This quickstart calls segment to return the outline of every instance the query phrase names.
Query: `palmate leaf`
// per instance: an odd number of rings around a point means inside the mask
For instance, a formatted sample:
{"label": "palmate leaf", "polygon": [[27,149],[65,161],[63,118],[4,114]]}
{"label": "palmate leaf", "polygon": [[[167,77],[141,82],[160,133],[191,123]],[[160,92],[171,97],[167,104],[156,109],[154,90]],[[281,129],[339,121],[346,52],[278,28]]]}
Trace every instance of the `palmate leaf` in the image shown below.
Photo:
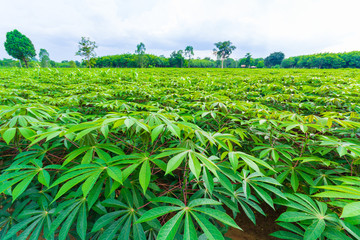
{"label": "palmate leaf", "polygon": [[[172,240],[177,232],[183,217],[185,213],[185,211],[181,210],[183,211],[180,211],[173,217],[164,224],[160,230],[158,234],[157,239],[162,240]],[[141,218],[138,220],[139,221]]]}
{"label": "palmate leaf", "polygon": [[59,236],[59,240],[65,240],[67,237],[70,229],[77,217],[77,226],[76,228],[80,238],[84,240],[85,238],[87,226],[87,218],[86,201],[83,199],[79,199],[75,200],[70,200],[58,206],[55,212],[60,213],[52,223],[48,234],[54,234],[60,226]]}
{"label": "palmate leaf", "polygon": [[[336,225],[339,221],[337,215],[328,213],[327,205],[324,203],[318,201],[314,201],[309,197],[303,194],[285,194],[288,200],[277,201],[278,204],[285,205],[291,209],[281,214],[277,220],[285,223],[294,222],[301,224],[305,229],[304,233],[303,238],[307,240],[317,240],[325,231],[326,226],[329,224]],[[293,231],[297,234],[300,234],[299,229],[291,225],[283,225],[289,230]],[[290,234],[280,233],[276,234],[286,235],[284,237]],[[293,236],[292,234],[289,235]]]}
{"label": "palmate leaf", "polygon": [[360,187],[358,187],[359,183],[359,177],[343,177],[339,178],[334,179],[344,182],[340,185],[333,185],[317,186],[317,188],[323,189],[326,191],[313,195],[317,197],[330,198],[334,198],[342,200],[347,199],[354,201],[349,203],[349,201],[344,202],[345,205],[342,213],[341,218],[345,218],[352,217],[360,215],[360,203],[356,200],[360,199]]}
{"label": "palmate leaf", "polygon": [[197,240],[197,233],[194,225],[190,215],[187,211],[185,214],[184,231],[183,239],[186,240]]}
{"label": "palmate leaf", "polygon": [[239,208],[238,206],[239,204],[241,208],[249,219],[255,224],[256,224],[255,214],[254,213],[252,209],[256,210],[257,211],[263,215],[266,215],[258,204],[258,200],[252,195],[248,197],[246,197],[244,190],[241,186],[237,186],[239,187],[233,191],[228,191],[227,189],[223,188],[215,188],[214,196],[215,196],[230,209],[232,210],[234,215],[235,215],[239,212]]}
{"label": "palmate leaf", "polygon": [[[112,210],[97,219],[91,231],[91,232],[99,234],[99,239],[128,239],[130,234],[136,239],[145,239],[145,232],[142,224],[135,224],[139,217],[143,213],[140,209],[139,212],[134,205],[134,200],[136,200],[127,189],[124,189],[120,195],[125,198],[126,203],[116,199],[107,199],[100,203],[105,207],[110,207]],[[148,225],[161,227],[160,226],[159,222],[147,221]]]}
{"label": "palmate leaf", "polygon": [[32,182],[36,175],[38,175],[38,181],[46,186],[49,186],[50,178],[49,174],[46,170],[53,168],[58,168],[54,165],[50,165],[43,168],[42,162],[34,158],[30,163],[34,165],[13,165],[6,169],[6,173],[11,171],[11,173],[4,174],[0,176],[0,193],[1,193],[13,187],[12,192],[13,201],[15,201],[28,187]]}
{"label": "palmate leaf", "polygon": [[319,238],[321,236],[325,229],[325,224],[326,226],[324,219],[318,219],[320,220],[316,220],[305,230],[304,239],[305,240],[315,240]]}
{"label": "palmate leaf", "polygon": [[261,166],[273,171],[275,171],[269,164],[262,160],[250,155],[243,152],[229,152],[229,159],[231,155],[231,157],[233,164],[235,164],[237,163],[239,158],[241,158],[242,159],[244,163],[257,172],[261,173],[259,166]]}
{"label": "palmate leaf", "polygon": [[104,160],[110,160],[110,155],[103,150],[105,150],[117,154],[122,155],[124,154],[122,150],[114,145],[110,144],[97,144],[93,146],[84,146],[77,149],[73,151],[67,155],[65,161],[63,162],[63,166],[65,166],[79,156],[83,154],[85,154],[83,155],[81,163],[83,164],[87,164],[92,162],[94,157],[94,153],[95,153],[99,156],[98,157]]}
{"label": "palmate leaf", "polygon": [[184,238],[191,239],[189,232],[193,232],[194,224],[192,218],[196,221],[209,239],[224,239],[219,230],[202,215],[203,213],[208,217],[210,217],[230,226],[240,229],[232,218],[231,218],[225,213],[215,209],[198,206],[207,206],[220,205],[222,204],[211,199],[197,199],[190,201],[188,206],[186,206],[177,199],[166,197],[161,197],[152,200],[158,202],[162,202],[179,205],[180,207],[163,206],[154,208],[148,211],[141,216],[136,223],[141,223],[146,222],[175,211],[179,211],[175,215],[162,226],[158,235],[158,239],[173,239],[179,228],[185,214]]}
{"label": "palmate leaf", "polygon": [[[96,184],[99,189],[101,187],[97,183],[100,178],[103,183],[105,179],[101,177],[105,172],[112,180],[118,181],[118,187],[122,183],[122,172],[118,166],[114,165],[108,165],[103,161],[99,160],[98,162],[90,164],[81,164],[67,171],[49,187],[52,188],[58,185],[63,184],[57,193],[53,201],[55,201],[74,187],[74,186],[83,182],[82,187],[82,191],[85,198]],[[109,164],[115,164],[114,162]]]}
{"label": "palmate leaf", "polygon": [[[152,163],[153,167],[157,167],[161,169],[161,170],[165,170],[166,165],[163,161],[159,159],[154,155],[150,156],[147,152],[143,154],[121,155],[110,159],[106,164],[113,165],[118,165],[111,167],[107,168],[108,174],[115,180],[121,183],[125,181],[129,176],[131,174],[141,165],[140,171],[138,175],[140,185],[145,193],[149,185],[151,178],[151,168],[150,163]],[[127,167],[122,171],[120,170],[120,166]],[[114,170],[114,174],[108,172]],[[120,181],[119,177],[122,177],[122,180]]]}
{"label": "palmate leaf", "polygon": [[269,193],[271,193],[276,195],[279,197],[286,199],[285,195],[277,188],[275,187],[281,185],[278,181],[272,178],[263,176],[263,175],[257,172],[251,173],[247,170],[243,170],[241,176],[243,180],[242,182],[242,186],[244,190],[245,195],[247,199],[250,197],[251,191],[250,189],[253,189],[256,194],[265,202],[274,209],[273,202],[273,201]]}
{"label": "palmate leaf", "polygon": [[[54,212],[54,209],[48,210],[35,210],[32,206],[30,208],[21,212],[16,219],[17,219],[18,223],[14,225],[8,230],[2,239],[13,239],[14,237],[17,239],[27,239],[34,240],[39,238],[41,233],[48,234],[49,232],[49,228],[52,222],[51,216]],[[54,235],[50,234],[49,239],[54,239]],[[18,233],[22,230],[21,234]]]}
{"label": "palmate leaf", "polygon": [[201,167],[200,162],[207,168],[216,175],[217,175],[217,170],[219,170],[218,166],[215,164],[211,157],[209,158],[202,154],[189,149],[171,149],[171,150],[161,153],[154,157],[157,159],[165,157],[176,154],[176,155],[169,159],[168,163],[167,164],[166,173],[164,174],[168,174],[172,172],[180,166],[182,162],[186,159],[189,161],[189,166],[192,173],[193,173],[198,179],[201,171]]}

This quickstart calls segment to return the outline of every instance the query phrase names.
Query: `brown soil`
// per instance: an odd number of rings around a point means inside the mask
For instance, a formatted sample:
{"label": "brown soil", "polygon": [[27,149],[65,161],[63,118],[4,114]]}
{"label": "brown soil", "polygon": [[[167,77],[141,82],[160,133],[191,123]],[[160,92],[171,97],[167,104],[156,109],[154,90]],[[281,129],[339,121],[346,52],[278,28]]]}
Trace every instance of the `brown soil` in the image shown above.
{"label": "brown soil", "polygon": [[281,227],[277,225],[275,221],[279,216],[279,215],[285,211],[285,209],[278,209],[275,211],[267,205],[261,206],[263,210],[266,214],[265,216],[255,211],[256,221],[256,225],[253,224],[246,215],[246,214],[242,212],[238,215],[236,219],[236,223],[244,230],[242,231],[237,229],[231,228],[228,231],[225,236],[230,238],[234,240],[279,240],[268,235],[276,231],[281,230]]}

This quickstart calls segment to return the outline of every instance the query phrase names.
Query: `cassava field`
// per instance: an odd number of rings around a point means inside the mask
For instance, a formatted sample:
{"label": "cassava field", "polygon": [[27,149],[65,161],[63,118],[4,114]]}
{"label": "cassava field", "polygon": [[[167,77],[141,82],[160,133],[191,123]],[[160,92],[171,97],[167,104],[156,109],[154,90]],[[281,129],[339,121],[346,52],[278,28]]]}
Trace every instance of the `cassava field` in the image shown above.
{"label": "cassava field", "polygon": [[[360,181],[359,175],[360,151],[360,70],[211,69],[69,69],[65,70],[47,69],[0,69],[0,239],[120,239],[170,239],[209,239],[218,240],[230,237],[234,239],[332,239],[337,240],[360,239]],[[274,226],[265,236],[253,235],[247,238],[249,229],[265,214],[277,215],[257,223],[258,232],[269,225]],[[250,221],[246,224],[238,218],[245,218]]]}

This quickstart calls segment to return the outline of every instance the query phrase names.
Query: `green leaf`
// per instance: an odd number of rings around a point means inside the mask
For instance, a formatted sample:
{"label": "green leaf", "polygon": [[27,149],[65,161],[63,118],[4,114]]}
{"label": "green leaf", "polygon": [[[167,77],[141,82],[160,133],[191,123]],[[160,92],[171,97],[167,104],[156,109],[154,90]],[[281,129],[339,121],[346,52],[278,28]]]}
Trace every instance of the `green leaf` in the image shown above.
{"label": "green leaf", "polygon": [[254,185],[253,188],[256,192],[268,205],[274,209],[273,202],[273,201],[269,194],[262,189]]}
{"label": "green leaf", "polygon": [[112,199],[108,199],[104,200],[101,204],[106,207],[122,208],[129,208],[129,206],[128,206],[122,202],[118,201],[120,200]]}
{"label": "green leaf", "polygon": [[163,207],[158,207],[151,209],[147,211],[138,219],[136,223],[140,223],[149,221],[154,219],[171,212],[181,210],[181,208],[179,207],[165,206]]}
{"label": "green leaf", "polygon": [[23,193],[31,182],[34,177],[35,177],[36,173],[33,173],[24,179],[19,183],[17,185],[12,191],[13,201]]}
{"label": "green leaf", "polygon": [[195,199],[191,201],[187,206],[192,208],[197,206],[206,205],[212,205],[210,206],[217,205],[222,205],[222,203],[214,200],[212,199],[200,198],[202,199]]}
{"label": "green leaf", "polygon": [[278,219],[275,221],[291,222],[295,222],[302,221],[310,219],[312,219],[316,218],[315,216],[307,213],[299,212],[295,212],[289,211],[280,215]]}
{"label": "green leaf", "polygon": [[[67,204],[73,204],[64,210],[62,209],[63,208],[59,209],[60,213],[56,219],[52,222],[49,232],[49,235],[55,232],[63,221],[69,216],[72,211],[76,208],[78,209],[80,206],[79,207],[80,202],[78,201],[77,200],[74,204],[74,201],[68,201],[64,203]],[[61,206],[60,204],[58,208]]]}
{"label": "green leaf", "polygon": [[193,211],[191,211],[192,216],[193,216],[202,229],[209,240],[224,240],[224,238],[220,231],[213,225],[204,217],[200,214],[197,213]]}
{"label": "green leaf", "polygon": [[47,187],[49,187],[50,183],[50,175],[46,170],[42,169],[40,172],[39,170],[38,179],[39,182]]}
{"label": "green leaf", "polygon": [[319,238],[325,229],[325,227],[326,225],[324,220],[322,219],[318,220],[314,220],[314,222],[308,227],[306,229],[304,236],[304,240],[315,240]]}
{"label": "green leaf", "polygon": [[221,222],[230,226],[237,229],[242,230],[235,222],[234,220],[225,213],[215,209],[202,207],[197,207],[199,208],[195,208],[192,210],[198,211],[202,213],[206,214],[220,221]]}
{"label": "green leaf", "polygon": [[111,240],[113,239],[115,235],[122,226],[124,221],[125,221],[127,216],[123,216],[118,220],[113,223],[108,227],[104,231],[99,239],[100,240]]}
{"label": "green leaf", "polygon": [[233,191],[233,186],[230,181],[224,174],[220,173],[218,173],[219,180],[221,185],[227,189],[228,191],[233,192],[234,190]]}
{"label": "green leaf", "polygon": [[82,147],[76,150],[75,150],[67,155],[65,160],[63,164],[63,166],[64,166],[74,159],[81,154],[86,151],[89,150],[90,147],[86,146],[84,147]]}
{"label": "green leaf", "polygon": [[195,176],[198,180],[199,179],[201,171],[201,165],[199,161],[194,154],[190,153],[192,154],[189,154],[189,167],[191,171]]}
{"label": "green leaf", "polygon": [[103,176],[95,185],[90,191],[88,197],[87,196],[88,209],[90,210],[94,203],[97,201],[100,194],[101,193],[104,179],[105,176]]}
{"label": "green leaf", "polygon": [[198,240],[197,235],[195,227],[191,219],[189,212],[186,212],[185,218],[184,229],[184,233],[183,240]]}
{"label": "green leaf", "polygon": [[84,202],[81,206],[79,213],[79,215],[77,221],[77,232],[81,239],[84,240],[86,239],[87,221],[87,215],[86,206]]}
{"label": "green leaf", "polygon": [[354,237],[356,238],[354,239],[360,239],[360,232],[359,228],[349,223],[348,223],[345,221],[340,220],[340,224],[343,226],[346,231]]}
{"label": "green leaf", "polygon": [[53,201],[53,202],[55,201],[73,187],[81,182],[85,179],[92,175],[92,173],[89,173],[81,175],[65,183],[60,189],[57,193]]}
{"label": "green leaf", "polygon": [[239,164],[238,157],[234,152],[229,152],[228,154],[229,160],[232,166],[234,173],[237,169]]}
{"label": "green leaf", "polygon": [[82,187],[83,196],[86,198],[88,194],[91,190],[100,176],[102,172],[102,170],[98,171],[89,176],[83,184]]}
{"label": "green leaf", "polygon": [[103,150],[99,148],[101,147],[100,145],[97,149],[96,147],[95,150],[99,158],[105,161],[109,161],[111,158],[110,154],[109,154]]}
{"label": "green leaf", "polygon": [[297,175],[294,170],[292,170],[291,179],[291,185],[294,191],[295,192],[296,192],[299,186],[299,180],[297,176]]}
{"label": "green leaf", "polygon": [[154,142],[158,137],[163,130],[164,128],[164,124],[162,124],[156,127],[152,130],[151,135],[152,142]]}
{"label": "green leaf", "polygon": [[[133,224],[133,236],[134,240],[146,240],[145,232],[141,224]],[[137,220],[137,219],[136,215],[133,215],[133,221],[136,222]]]}
{"label": "green leaf", "polygon": [[279,231],[272,233],[269,235],[280,239],[293,240],[302,240],[304,239],[303,236],[300,236],[290,232],[284,231]]}
{"label": "green leaf", "polygon": [[173,240],[177,231],[179,227],[185,211],[180,211],[173,217],[164,224],[161,228],[157,236],[157,240]]}
{"label": "green leaf", "polygon": [[102,228],[110,223],[112,223],[114,220],[127,212],[126,210],[119,210],[121,211],[117,211],[111,212],[102,216],[99,218],[97,220],[93,226],[91,232],[95,232],[100,230]]}
{"label": "green leaf", "polygon": [[167,166],[166,173],[164,174],[168,174],[170,173],[174,170],[179,167],[179,166],[182,162],[185,157],[188,153],[188,151],[184,151],[186,152],[183,152],[177,155],[170,159],[168,163],[167,162]]}
{"label": "green leaf", "polygon": [[122,172],[120,168],[121,167],[113,166],[109,166],[111,167],[107,167],[106,169],[109,176],[116,181],[122,184],[123,183],[123,179]]}
{"label": "green leaf", "polygon": [[91,162],[93,158],[94,149],[93,148],[88,150],[87,151],[85,155],[84,155],[82,159],[81,164],[87,164],[91,163]]}
{"label": "green leaf", "polygon": [[40,237],[41,230],[42,230],[44,226],[43,227],[45,219],[43,217],[39,219],[40,221],[37,225],[37,226],[33,231],[31,234],[31,236],[27,239],[30,240],[38,240]]}
{"label": "green leaf", "polygon": [[185,207],[184,203],[178,199],[164,196],[160,197],[157,197],[150,200],[153,202],[160,202],[173,204],[178,206]]}
{"label": "green leaf", "polygon": [[21,134],[24,138],[29,139],[35,135],[36,133],[32,130],[28,128],[19,128],[19,130]]}
{"label": "green leaf", "polygon": [[356,202],[350,203],[346,205],[345,206],[342,213],[341,218],[345,218],[352,217],[360,215],[360,202],[358,201]]}
{"label": "green leaf", "polygon": [[138,164],[133,164],[128,167],[127,168],[123,170],[122,178],[122,182],[126,182],[125,181],[129,176],[140,164],[141,163],[136,163]]}
{"label": "green leaf", "polygon": [[69,214],[67,218],[63,223],[60,230],[59,235],[59,240],[65,240],[67,238],[68,234],[69,231],[72,225],[79,210],[81,206],[82,205],[79,205]]}
{"label": "green leaf", "polygon": [[6,234],[4,239],[2,240],[6,240],[12,238],[14,236],[22,229],[30,223],[36,220],[40,216],[36,216],[29,218],[22,221],[12,227]]}
{"label": "green leaf", "polygon": [[3,138],[7,144],[9,144],[11,140],[15,137],[16,132],[16,128],[10,128],[6,130],[3,134]]}
{"label": "green leaf", "polygon": [[305,232],[294,224],[285,222],[278,222],[277,225],[281,226],[281,227],[291,231],[297,234],[302,236],[304,233]]}
{"label": "green leaf", "polygon": [[204,182],[206,189],[210,192],[208,193],[212,194],[214,187],[214,185],[213,178],[209,172],[205,167],[203,170],[203,176]]}
{"label": "green leaf", "polygon": [[147,161],[144,161],[140,170],[139,177],[139,181],[145,195],[145,193],[148,187],[151,177],[151,171],[150,167],[149,160],[145,160]]}
{"label": "green leaf", "polygon": [[127,220],[123,226],[123,228],[121,230],[120,234],[118,238],[118,240],[129,239],[131,228],[132,218],[130,217],[128,217]]}
{"label": "green leaf", "polygon": [[323,235],[327,238],[325,239],[338,240],[352,240],[352,238],[351,238],[344,233],[345,232],[340,232],[339,229],[335,228],[331,228],[327,227],[323,233]]}

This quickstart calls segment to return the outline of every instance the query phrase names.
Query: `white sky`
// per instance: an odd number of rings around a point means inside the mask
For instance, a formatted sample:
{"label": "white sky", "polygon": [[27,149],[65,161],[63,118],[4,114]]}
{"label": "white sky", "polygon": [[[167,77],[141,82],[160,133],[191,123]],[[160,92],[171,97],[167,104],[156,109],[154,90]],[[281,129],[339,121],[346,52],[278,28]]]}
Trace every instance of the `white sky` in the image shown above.
{"label": "white sky", "polygon": [[283,51],[287,57],[303,54],[308,54],[328,51],[337,52],[360,50],[360,19],[359,14],[360,0],[241,0],[108,0],[0,0],[0,58],[9,58],[3,46],[5,39],[6,32],[17,29],[31,39],[38,53],[40,48],[46,48],[50,54],[50,58],[55,60],[76,59],[77,43],[82,36],[86,36],[97,42],[99,47],[96,51],[98,56],[126,53],[133,53],[138,42],[144,42],[148,53],[163,54],[167,56],[174,50],[184,49],[188,45],[192,45],[195,50],[195,57],[212,57],[212,51],[215,42],[229,40],[237,47],[231,57],[241,59],[248,51],[255,57],[265,57],[275,51]]}

